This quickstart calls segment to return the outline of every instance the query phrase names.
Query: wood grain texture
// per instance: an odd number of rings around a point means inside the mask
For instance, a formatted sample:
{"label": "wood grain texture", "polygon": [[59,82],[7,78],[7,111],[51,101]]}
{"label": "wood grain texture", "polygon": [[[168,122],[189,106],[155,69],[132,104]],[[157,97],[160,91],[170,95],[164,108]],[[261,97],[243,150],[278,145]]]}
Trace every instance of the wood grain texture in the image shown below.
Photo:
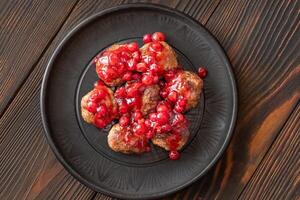
{"label": "wood grain texture", "polygon": [[279,135],[270,149],[262,162],[255,172],[239,199],[300,199],[300,153],[299,149],[300,145],[300,102],[298,105],[290,117]]}
{"label": "wood grain texture", "polygon": [[300,65],[299,60],[300,52],[296,49],[300,48],[299,30],[300,20],[299,12],[300,1],[279,1],[222,1],[208,22],[206,26],[218,39],[225,49],[233,66],[237,81],[239,94],[239,113],[235,133],[225,154],[215,167],[202,179],[189,188],[169,198],[188,199],[237,199],[283,126],[292,111],[299,100],[300,94]]}
{"label": "wood grain texture", "polygon": [[125,3],[151,3],[158,4],[173,8],[182,12],[190,16],[202,24],[206,24],[208,20],[217,7],[221,1],[222,0],[212,0],[208,1],[200,0],[188,0],[184,1],[176,0],[170,0],[166,1],[162,0],[125,0],[124,4]]}
{"label": "wood grain texture", "polygon": [[96,200],[111,200],[114,198],[101,194],[102,193],[97,193],[94,197],[93,199]]}
{"label": "wood grain texture", "polygon": [[[0,120],[0,171],[1,175],[0,188],[0,199],[77,199],[88,199],[92,197],[94,192],[82,185],[70,176],[63,168],[54,157],[45,140],[41,121],[39,105],[39,99],[40,85],[45,68],[49,59],[57,45],[62,39],[74,26],[87,17],[108,7],[122,3],[122,1],[80,1],[76,6],[67,20],[51,44],[28,77],[3,115]],[[206,22],[208,13],[212,13],[219,1],[211,1],[211,3],[202,3],[201,11],[203,15],[189,4],[184,5],[176,1],[172,1],[171,6],[176,7],[186,12],[193,11],[197,17],[205,23]],[[36,49],[36,45],[33,47],[26,47]],[[165,5],[169,2],[162,1]],[[197,1],[191,1],[192,5]],[[97,197],[105,197],[99,194]],[[20,74],[20,78],[25,78]],[[17,78],[11,77],[12,80]],[[5,91],[5,95],[9,92]]]}
{"label": "wood grain texture", "polygon": [[37,0],[31,1],[25,1],[20,0],[16,1],[1,1],[0,4],[0,83],[0,116],[11,101],[19,87],[22,85],[33,67],[39,59],[45,49],[53,39],[75,4],[76,0],[41,1]]}
{"label": "wood grain texture", "polygon": [[[239,89],[239,116],[235,133],[228,149],[218,164],[205,176],[199,181],[190,187],[166,199],[236,199],[239,195],[251,177],[299,100],[299,77],[300,72],[299,55],[299,1],[281,1],[222,1],[214,12],[219,1],[171,1],[170,5],[195,17],[204,24],[208,21],[207,26],[224,46],[231,61],[236,75]],[[35,198],[42,199],[87,199],[93,197],[93,192],[80,184],[69,175],[56,160],[44,139],[39,110],[39,85],[47,62],[55,47],[65,34],[81,20],[102,9],[123,2],[81,1],[75,9],[43,57],[28,78],[0,120],[0,171],[1,175],[0,188],[0,199],[31,199]],[[111,199],[98,193],[95,199]],[[1,94],[10,95],[11,90],[1,90]],[[21,79],[25,80],[21,69],[19,75]],[[39,49],[35,44],[29,48]],[[0,1],[0,7],[4,6],[4,1]],[[15,76],[10,79],[12,80],[19,78]],[[163,4],[170,4],[166,0]],[[1,75],[3,69],[1,64]]]}

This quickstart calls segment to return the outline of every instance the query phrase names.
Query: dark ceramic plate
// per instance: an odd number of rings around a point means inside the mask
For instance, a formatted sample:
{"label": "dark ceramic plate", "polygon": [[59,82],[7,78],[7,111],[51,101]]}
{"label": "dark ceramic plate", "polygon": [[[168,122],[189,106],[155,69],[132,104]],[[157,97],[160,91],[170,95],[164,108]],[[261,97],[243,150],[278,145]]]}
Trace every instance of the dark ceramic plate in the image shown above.
{"label": "dark ceramic plate", "polygon": [[[41,106],[43,121],[48,141],[58,159],[72,175],[84,184],[96,191],[120,198],[141,199],[159,197],[166,195],[183,188],[195,181],[205,173],[217,160],[224,150],[229,140],[234,127],[237,109],[236,87],[230,65],[221,47],[205,28],[187,16],[179,12],[155,5],[137,4],[130,4],[112,8],[99,13],[85,20],[69,33],[56,50],[49,63],[43,81],[41,97]],[[80,115],[80,101],[83,95],[92,89],[94,83],[97,79],[94,66],[91,62],[94,56],[110,45],[135,40],[141,44],[143,34],[156,31],[163,31],[167,37],[167,41],[177,52],[179,61],[185,69],[196,72],[199,65],[204,66],[208,69],[208,75],[205,79],[204,90],[199,106],[188,113],[187,116],[190,121],[191,138],[182,151],[181,159],[177,161],[169,161],[167,153],[155,146],[151,152],[141,155],[126,155],[114,152],[107,145],[107,133],[110,129],[100,130],[84,122]]]}

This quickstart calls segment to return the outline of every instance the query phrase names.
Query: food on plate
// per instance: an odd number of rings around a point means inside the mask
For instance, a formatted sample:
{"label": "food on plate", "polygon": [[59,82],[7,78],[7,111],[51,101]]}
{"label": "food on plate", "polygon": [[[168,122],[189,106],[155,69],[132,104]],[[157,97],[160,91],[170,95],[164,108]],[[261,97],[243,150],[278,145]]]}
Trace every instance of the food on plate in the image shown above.
{"label": "food on plate", "polygon": [[130,112],[133,110],[141,110],[142,114],[146,115],[155,110],[156,106],[160,99],[160,88],[157,84],[151,85],[145,85],[140,81],[142,80],[133,80],[135,81],[130,81],[125,84],[125,85],[118,88],[115,93],[116,102],[117,102],[119,109],[120,115]]}
{"label": "food on plate", "polygon": [[118,117],[118,113],[116,101],[115,102],[113,91],[102,83],[102,81],[98,81],[95,85],[94,89],[86,94],[82,99],[81,102],[81,113],[84,120],[88,123],[94,124],[95,126],[99,128],[103,128],[108,124],[112,122],[112,120],[117,118]]}
{"label": "food on plate", "polygon": [[143,135],[134,134],[133,130],[129,127],[123,127],[119,124],[115,124],[111,129],[109,132],[108,137],[108,144],[111,149],[117,152],[120,152],[128,154],[131,153],[141,153],[146,152],[150,150],[150,148],[148,144],[148,139]]}
{"label": "food on plate", "polygon": [[188,121],[184,115],[184,113],[198,105],[203,87],[203,79],[208,74],[204,67],[199,68],[198,75],[193,72],[183,70],[178,63],[175,51],[172,48],[166,41],[165,35],[161,32],[156,32],[152,34],[145,34],[143,38],[144,45],[140,48],[136,42],[112,45],[103,52],[96,56],[94,60],[99,80],[92,91],[87,94],[82,98],[81,105],[82,116],[85,121],[94,125],[99,128],[103,128],[110,124],[114,119],[118,119],[118,123],[112,126],[107,137],[109,147],[114,151],[128,154],[133,153],[140,154],[146,152],[151,151],[149,144],[151,143],[164,149],[169,152],[169,159],[176,160],[180,158],[180,151],[188,141],[190,135],[188,127]]}
{"label": "food on plate", "polygon": [[199,67],[198,70],[198,74],[200,78],[205,78],[207,76],[207,72],[206,68],[203,67]]}
{"label": "food on plate", "polygon": [[156,41],[154,42],[150,42],[142,46],[141,51],[142,58],[145,63],[150,64],[150,65],[154,63],[154,60],[157,60],[158,70],[161,70],[162,74],[164,70],[170,70],[178,67],[178,63],[177,61],[176,54],[174,51],[166,42],[162,41]]}
{"label": "food on plate", "polygon": [[96,67],[96,71],[99,77],[106,85],[111,86],[118,86],[124,82],[123,77],[126,72],[134,70],[138,61],[140,60],[140,55],[139,48],[137,43],[133,42],[134,43],[113,45],[108,48],[102,53],[97,56],[94,60]]}
{"label": "food on plate", "polygon": [[199,101],[201,92],[203,87],[203,82],[201,78],[196,74],[192,72],[188,71],[180,70],[175,70],[173,71],[169,71],[169,73],[165,75],[166,80],[166,84],[165,85],[161,92],[162,97],[167,99],[175,105],[174,109],[178,112],[185,112],[194,107],[196,107]]}

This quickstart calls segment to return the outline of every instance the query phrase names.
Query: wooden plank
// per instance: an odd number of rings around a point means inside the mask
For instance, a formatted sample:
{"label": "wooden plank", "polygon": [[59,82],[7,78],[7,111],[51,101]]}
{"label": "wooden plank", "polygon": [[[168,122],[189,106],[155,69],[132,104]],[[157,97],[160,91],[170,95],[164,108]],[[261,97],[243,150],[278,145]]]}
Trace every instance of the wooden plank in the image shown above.
{"label": "wooden plank", "polygon": [[102,193],[97,193],[94,197],[93,199],[96,200],[111,200],[114,198],[101,194]]}
{"label": "wooden plank", "polygon": [[[84,199],[93,197],[94,192],[80,184],[67,173],[54,157],[45,140],[43,134],[43,130],[40,116],[39,103],[39,99],[40,85],[46,65],[55,48],[62,39],[74,26],[87,17],[108,7],[122,3],[122,1],[80,1],[76,6],[70,16],[40,60],[19,91],[3,115],[0,119],[0,173],[1,177],[0,186],[0,199],[6,198],[11,199],[21,199],[26,198],[31,199],[35,198],[40,199]],[[211,3],[191,1],[192,5],[188,4],[185,6],[178,1],[171,1],[171,6],[187,11],[193,11],[195,16],[198,16],[200,21],[205,23],[207,19],[207,15],[213,12],[214,8],[218,3],[218,1],[211,1]],[[199,10],[194,7],[195,3],[203,7]],[[99,194],[95,197],[105,197]],[[199,12],[204,12],[203,17]],[[165,5],[167,2],[162,1]],[[203,6],[207,7],[204,10]]]}
{"label": "wooden plank", "polygon": [[44,49],[49,45],[68,16],[77,0],[40,1],[38,0],[31,1],[16,0],[12,1],[1,1],[0,4],[0,81],[0,116],[11,101],[18,90],[30,72],[32,68],[39,59],[42,54]]}
{"label": "wooden plank", "polygon": [[300,54],[300,30],[299,1],[285,1],[281,0],[269,1],[247,1],[222,1],[205,26],[216,36],[227,52],[228,56],[232,63],[238,84],[239,98],[239,113],[236,128],[230,144],[221,160],[217,164],[209,173],[191,187],[169,198],[177,199],[237,199],[243,189],[251,177],[291,113],[299,100],[300,94],[300,66],[299,62]]}
{"label": "wooden plank", "polygon": [[289,119],[278,137],[257,169],[239,199],[300,199],[300,153],[299,149],[300,145],[300,102]]}
{"label": "wooden plank", "polygon": [[125,3],[151,3],[158,4],[169,7],[174,8],[192,17],[196,20],[202,24],[206,24],[208,20],[217,7],[221,0],[212,0],[208,1],[200,0],[190,0],[186,1],[174,0],[170,1],[158,0],[125,0]]}

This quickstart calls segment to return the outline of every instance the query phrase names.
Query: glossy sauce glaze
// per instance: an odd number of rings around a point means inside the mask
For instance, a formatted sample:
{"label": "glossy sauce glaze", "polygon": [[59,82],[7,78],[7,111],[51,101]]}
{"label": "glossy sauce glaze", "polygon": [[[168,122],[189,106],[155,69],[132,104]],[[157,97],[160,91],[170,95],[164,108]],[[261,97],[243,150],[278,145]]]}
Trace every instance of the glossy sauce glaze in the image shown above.
{"label": "glossy sauce glaze", "polygon": [[104,84],[100,79],[99,81],[95,83],[94,88],[91,93],[87,101],[87,105],[86,109],[91,113],[94,114],[94,120],[93,124],[97,127],[99,128],[103,128],[113,121],[112,120],[118,117],[118,110],[116,106],[115,104],[114,106],[114,100],[112,94],[112,93]]}
{"label": "glossy sauce glaze", "polygon": [[[114,98],[119,108],[113,108],[110,103],[105,103],[109,95],[101,81],[95,85],[93,94],[89,97],[87,110],[95,114],[95,125],[100,128],[104,127],[112,121],[117,115],[119,118],[119,125],[123,128],[119,135],[125,144],[139,149],[141,152],[150,151],[149,142],[156,134],[167,134],[166,143],[168,146],[170,159],[177,160],[180,156],[177,150],[181,139],[181,130],[187,129],[188,122],[184,115],[182,114],[185,110],[190,91],[189,87],[180,76],[181,69],[176,66],[166,67],[162,65],[164,60],[169,59],[165,50],[166,46],[164,33],[158,32],[151,34],[146,34],[143,38],[146,47],[141,51],[137,43],[133,42],[128,44],[114,45],[99,55],[94,59],[97,74],[104,83],[110,86],[119,86],[114,93]],[[162,99],[157,105],[154,112],[143,114],[141,110],[143,102],[143,95],[146,88],[157,83],[160,88],[160,95]],[[202,70],[198,72],[203,78],[206,72]],[[125,82],[127,84],[120,85]]]}

